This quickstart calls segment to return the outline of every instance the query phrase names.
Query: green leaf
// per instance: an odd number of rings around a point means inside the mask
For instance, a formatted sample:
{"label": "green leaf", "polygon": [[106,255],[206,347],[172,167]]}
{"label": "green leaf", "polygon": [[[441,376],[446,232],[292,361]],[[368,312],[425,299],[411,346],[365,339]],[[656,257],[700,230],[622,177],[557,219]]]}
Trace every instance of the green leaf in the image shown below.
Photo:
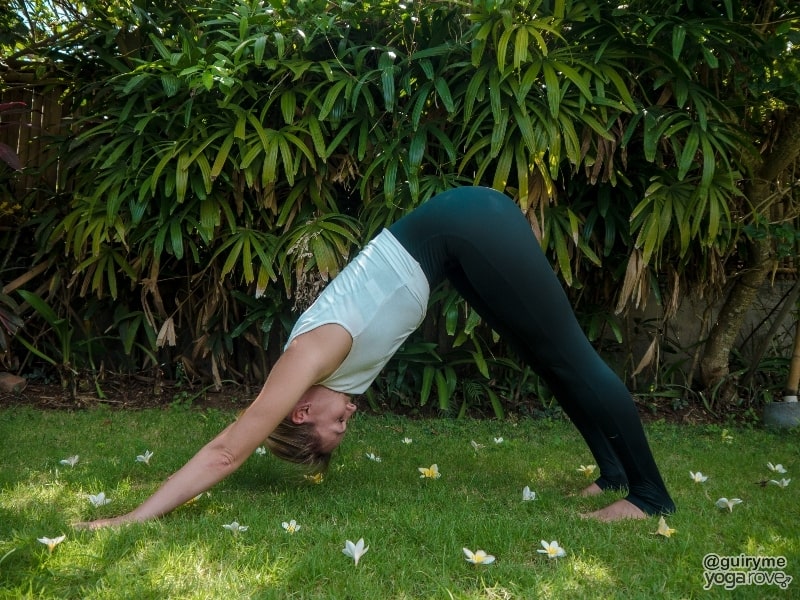
{"label": "green leaf", "polygon": [[281,94],[280,101],[281,110],[284,121],[287,125],[291,125],[294,120],[297,104],[295,92],[291,90],[288,90]]}
{"label": "green leaf", "polygon": [[562,61],[552,61],[552,67],[563,74],[566,78],[578,88],[583,96],[589,100],[593,100],[593,95],[589,86],[585,78],[574,68]]}
{"label": "green leaf", "polygon": [[499,190],[504,190],[508,183],[508,179],[514,157],[515,151],[514,144],[508,143],[504,146],[503,150],[498,159],[493,180],[492,187]]}
{"label": "green leaf", "polygon": [[448,113],[452,113],[455,112],[455,107],[447,81],[445,78],[439,77],[434,80],[434,84],[438,95],[445,107]]}
{"label": "green leaf", "polygon": [[424,155],[427,140],[426,129],[422,128],[415,133],[410,144],[408,152],[409,162],[412,167],[417,167],[421,165]]}
{"label": "green leaf", "polygon": [[474,351],[470,351],[470,355],[472,356],[474,363],[484,378],[489,379],[490,375],[486,361],[476,344],[476,348],[478,349]]}
{"label": "green leaf", "polygon": [[306,122],[308,126],[308,131],[310,135],[316,155],[327,160],[328,156],[325,144],[325,140],[320,123],[316,116],[312,114],[308,116]]}
{"label": "green leaf", "polygon": [[27,303],[35,310],[38,315],[45,319],[46,322],[52,327],[56,326],[63,320],[58,317],[53,309],[40,297],[34,293],[26,290],[19,289],[17,292],[23,299]]}
{"label": "green leaf", "polygon": [[180,85],[180,81],[174,74],[170,73],[165,73],[161,75],[161,80],[162,86],[167,97],[172,97],[176,95],[179,89]]}
{"label": "green leaf", "polygon": [[184,151],[179,154],[177,162],[177,167],[175,171],[175,187],[177,199],[180,204],[185,199],[188,181],[188,169],[190,165],[189,156],[190,156],[188,151]]}
{"label": "green leaf", "polygon": [[338,98],[342,91],[349,83],[345,80],[340,80],[330,87],[327,92],[318,116],[319,120],[321,121],[325,120],[332,110]]}
{"label": "green leaf", "polygon": [[528,53],[528,29],[524,26],[517,28],[517,34],[515,39],[513,65],[516,70],[520,69],[522,64],[527,61]]}
{"label": "green leaf", "polygon": [[436,372],[435,368],[429,365],[426,365],[423,370],[422,380],[420,392],[420,406],[425,406],[429,398]]}
{"label": "green leaf", "polygon": [[572,276],[569,253],[566,243],[566,238],[561,232],[557,233],[554,232],[553,239],[555,246],[557,262],[562,276],[568,286],[572,286]]}
{"label": "green leaf", "polygon": [[683,48],[686,36],[686,31],[685,27],[681,25],[676,25],[672,31],[672,56],[675,61],[678,61]]}
{"label": "green leaf", "polygon": [[504,30],[497,42],[496,52],[497,60],[497,68],[498,72],[503,72],[505,69],[506,61],[506,57],[511,38],[514,33],[514,28],[512,27]]}
{"label": "green leaf", "polygon": [[445,376],[441,371],[437,370],[435,373],[435,377],[439,406],[440,410],[446,411],[449,407],[450,399],[450,394]]}
{"label": "green leaf", "polygon": [[483,98],[485,86],[484,82],[487,74],[487,69],[484,66],[475,72],[468,83],[464,100],[464,119],[466,124],[471,121],[473,109],[476,101]]}
{"label": "green leaf", "polygon": [[180,220],[174,220],[170,223],[171,245],[174,256],[179,260],[183,258],[184,252],[184,240]]}
{"label": "green leaf", "polygon": [[163,59],[169,61],[171,57],[171,52],[167,49],[159,38],[154,35],[151,32],[148,36],[156,50]]}
{"label": "green leaf", "polygon": [[559,113],[561,98],[560,82],[557,74],[551,63],[545,62],[542,67],[544,77],[549,110],[552,117],[556,117]]}
{"label": "green leaf", "polygon": [[230,133],[223,141],[219,149],[210,172],[210,178],[213,180],[217,178],[221,172],[227,160],[234,141],[234,134]]}
{"label": "green leaf", "polygon": [[495,121],[491,138],[491,153],[492,157],[496,157],[503,148],[506,141],[506,132],[509,121],[509,112],[507,108],[503,108],[500,113],[499,118]]}
{"label": "green leaf", "polygon": [[679,159],[678,167],[678,172],[677,176],[679,180],[683,180],[691,167],[693,166],[700,140],[698,131],[693,127],[688,136]]}
{"label": "green leaf", "polygon": [[499,398],[495,392],[488,388],[486,388],[486,392],[490,400],[493,410],[496,419],[502,420],[505,418],[504,414],[504,410],[501,402]]}
{"label": "green leaf", "polygon": [[266,34],[262,34],[257,36],[254,42],[254,61],[256,66],[260,66],[263,60],[264,55],[266,46],[267,38]]}

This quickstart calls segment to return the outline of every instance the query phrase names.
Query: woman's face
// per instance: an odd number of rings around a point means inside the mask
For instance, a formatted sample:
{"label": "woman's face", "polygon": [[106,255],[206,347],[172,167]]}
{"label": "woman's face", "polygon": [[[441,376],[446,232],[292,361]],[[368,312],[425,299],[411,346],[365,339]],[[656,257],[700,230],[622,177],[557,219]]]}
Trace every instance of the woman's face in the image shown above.
{"label": "woman's face", "polygon": [[325,452],[331,452],[339,445],[346,431],[349,418],[356,412],[357,406],[350,401],[350,397],[343,393],[334,391],[317,385],[307,399],[310,401],[308,407],[308,422],[312,423],[316,430],[321,442],[321,450]]}

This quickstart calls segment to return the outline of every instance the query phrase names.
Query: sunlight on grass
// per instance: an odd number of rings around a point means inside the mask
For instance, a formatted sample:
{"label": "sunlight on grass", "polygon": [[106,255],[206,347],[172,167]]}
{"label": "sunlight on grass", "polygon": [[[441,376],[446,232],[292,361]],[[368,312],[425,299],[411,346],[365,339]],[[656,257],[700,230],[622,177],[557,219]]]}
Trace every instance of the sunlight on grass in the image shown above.
{"label": "sunlight on grass", "polygon": [[599,585],[606,586],[613,584],[614,580],[611,575],[608,566],[598,560],[594,559],[580,558],[577,557],[570,560],[570,565],[575,576],[582,581],[591,586]]}
{"label": "sunlight on grass", "polygon": [[[177,411],[43,413],[24,409],[0,412],[0,435],[14,450],[0,467],[0,560],[0,598],[121,600],[127,598],[378,598],[406,599],[593,598],[726,598],[722,587],[704,591],[702,562],[704,554],[785,556],[788,575],[797,577],[800,553],[794,482],[786,488],[759,483],[774,477],[766,462],[781,463],[791,476],[800,465],[796,436],[755,430],[728,430],[729,442],[713,427],[680,427],[657,423],[648,428],[649,437],[679,509],[666,520],[677,531],[669,538],[656,535],[657,519],[607,525],[581,519],[579,513],[605,505],[620,494],[583,499],[577,493],[589,480],[577,469],[593,461],[576,431],[568,423],[549,421],[406,420],[395,417],[358,416],[322,484],[312,485],[289,467],[264,456],[252,456],[236,474],[197,501],[158,521],[97,532],[74,531],[69,524],[78,520],[115,514],[135,507],[231,416]],[[341,552],[346,540],[363,538],[370,548],[357,565]],[[491,565],[471,565],[464,560],[463,547],[482,550],[498,558]],[[551,560],[538,553],[541,540],[557,540],[568,554]],[[777,588],[737,588],[737,598],[760,598],[778,592]],[[744,499],[732,512],[716,508],[715,501],[722,495]],[[103,491],[113,502],[93,508],[86,496]],[[67,535],[52,552],[36,538]],[[437,464],[441,478],[420,478],[419,468]],[[157,448],[149,466],[136,462],[135,456]],[[77,452],[82,456],[72,469],[58,461]],[[249,528],[235,535],[222,527],[235,521]],[[303,526],[290,536],[281,525],[293,519]],[[536,500],[523,501],[522,488],[536,490]],[[53,445],[40,443],[51,434],[62,436]],[[703,483],[692,480],[690,471],[709,476]],[[114,422],[114,441],[101,425]],[[33,427],[41,434],[35,440],[25,433]]]}

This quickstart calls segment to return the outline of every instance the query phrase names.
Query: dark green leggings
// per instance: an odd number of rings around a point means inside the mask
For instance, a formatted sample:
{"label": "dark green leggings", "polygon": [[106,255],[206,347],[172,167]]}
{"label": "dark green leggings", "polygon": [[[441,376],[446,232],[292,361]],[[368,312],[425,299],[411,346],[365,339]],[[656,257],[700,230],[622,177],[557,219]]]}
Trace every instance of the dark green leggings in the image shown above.
{"label": "dark green leggings", "polygon": [[669,513],[675,508],[657,468],[631,395],[621,380],[598,355],[579,326],[567,297],[522,213],[510,198],[490,188],[466,187],[451,190],[433,197],[390,227],[392,233],[421,265],[432,288],[446,278],[493,329],[498,332],[547,383],[562,407],[585,439],[600,469],[598,484],[601,488],[628,489],[627,499],[648,514]]}

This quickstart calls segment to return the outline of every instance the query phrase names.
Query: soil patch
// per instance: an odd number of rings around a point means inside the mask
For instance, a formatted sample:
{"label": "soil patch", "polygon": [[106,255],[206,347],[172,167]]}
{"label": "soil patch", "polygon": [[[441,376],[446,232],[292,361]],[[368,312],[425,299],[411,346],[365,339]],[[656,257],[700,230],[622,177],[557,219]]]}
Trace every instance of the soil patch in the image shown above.
{"label": "soil patch", "polygon": [[[129,375],[117,375],[104,378],[98,388],[86,381],[73,393],[57,384],[30,382],[21,393],[5,392],[0,394],[0,407],[29,406],[44,410],[78,410],[104,405],[112,409],[133,410],[152,408],[162,408],[178,405],[188,408],[238,410],[246,408],[259,391],[257,387],[228,384],[217,390],[212,386],[179,384],[167,381],[157,382],[151,378]],[[675,407],[670,399],[659,401],[650,400],[636,402],[643,422],[664,421],[672,423],[701,424],[721,422],[702,407],[691,404]],[[369,411],[369,404],[362,400],[359,404],[361,411]],[[425,416],[415,412],[412,418]]]}

